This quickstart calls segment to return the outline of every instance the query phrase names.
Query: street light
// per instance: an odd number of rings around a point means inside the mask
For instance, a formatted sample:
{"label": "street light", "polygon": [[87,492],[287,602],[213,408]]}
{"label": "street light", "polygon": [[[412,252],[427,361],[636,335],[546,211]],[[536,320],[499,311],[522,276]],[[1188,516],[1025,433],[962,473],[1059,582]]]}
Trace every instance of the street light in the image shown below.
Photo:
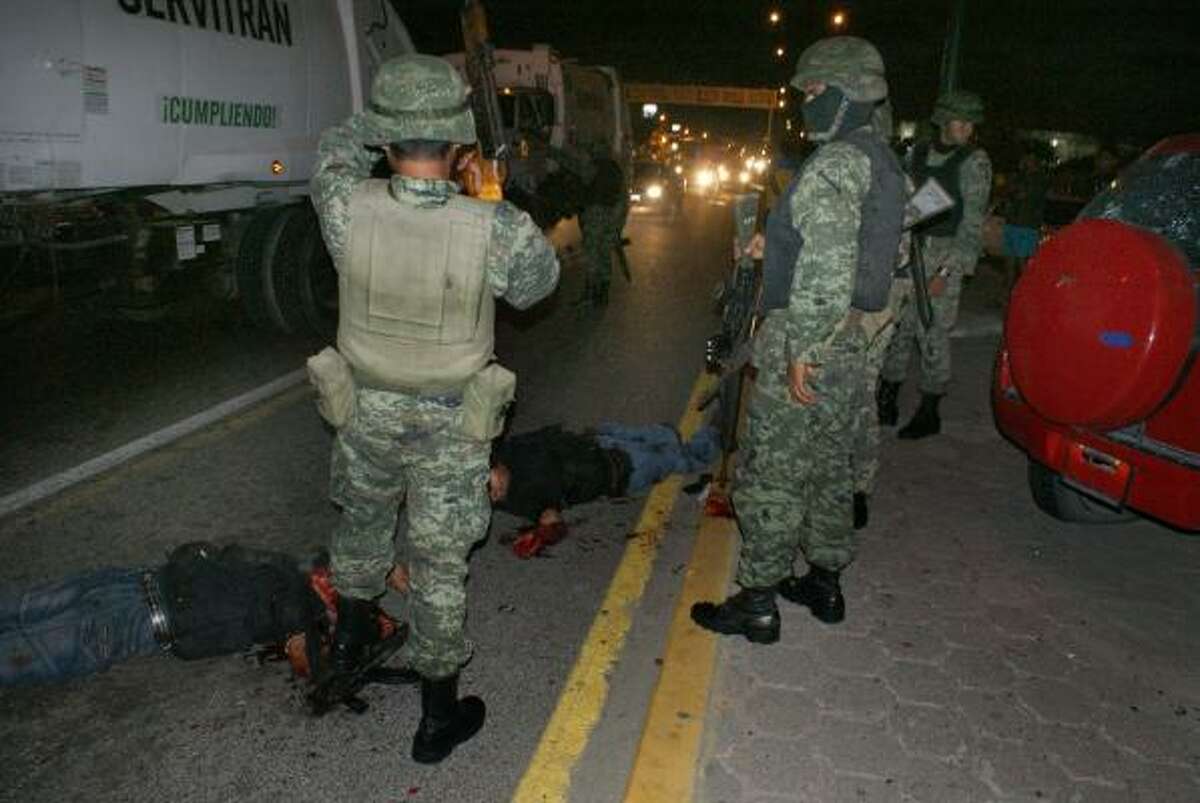
{"label": "street light", "polygon": [[773,25],[777,25],[781,21],[782,15],[778,10],[772,10],[770,13],[768,18],[770,23]]}
{"label": "street light", "polygon": [[782,46],[778,46],[775,51],[775,55],[780,58],[784,57],[785,50]]}
{"label": "street light", "polygon": [[831,21],[832,25],[835,29],[839,29],[845,26],[847,19],[846,14],[841,11],[837,11],[832,16]]}

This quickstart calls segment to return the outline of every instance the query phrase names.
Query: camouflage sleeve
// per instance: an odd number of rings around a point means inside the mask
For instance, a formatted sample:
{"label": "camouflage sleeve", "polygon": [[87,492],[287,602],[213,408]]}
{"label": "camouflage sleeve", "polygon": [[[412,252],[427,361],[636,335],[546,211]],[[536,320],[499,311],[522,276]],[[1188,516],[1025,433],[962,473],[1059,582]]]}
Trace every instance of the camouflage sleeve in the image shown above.
{"label": "camouflage sleeve", "polygon": [[784,317],[787,357],[792,360],[819,364],[821,351],[850,307],[856,272],[861,206],[870,186],[870,160],[865,154],[849,144],[834,143],[823,147],[805,167],[791,203],[792,220],[804,239],[794,273],[789,306]]}
{"label": "camouflage sleeve", "polygon": [[351,194],[359,182],[368,178],[379,155],[363,147],[363,122],[361,115],[355,114],[342,124],[331,127],[324,131],[319,141],[316,167],[310,185],[311,197],[319,218],[326,245],[335,265],[339,267],[344,254],[348,230],[348,210]]}
{"label": "camouflage sleeve", "polygon": [[549,295],[558,283],[560,268],[554,248],[528,214],[510,203],[502,201],[498,204],[493,222],[487,260],[487,274],[494,293],[518,309],[524,309]]}
{"label": "camouflage sleeve", "polygon": [[982,229],[987,210],[992,184],[992,167],[986,152],[978,148],[960,167],[959,181],[963,206],[963,217],[954,237],[953,249],[954,257],[951,270],[964,271],[974,265],[980,258],[982,251]]}

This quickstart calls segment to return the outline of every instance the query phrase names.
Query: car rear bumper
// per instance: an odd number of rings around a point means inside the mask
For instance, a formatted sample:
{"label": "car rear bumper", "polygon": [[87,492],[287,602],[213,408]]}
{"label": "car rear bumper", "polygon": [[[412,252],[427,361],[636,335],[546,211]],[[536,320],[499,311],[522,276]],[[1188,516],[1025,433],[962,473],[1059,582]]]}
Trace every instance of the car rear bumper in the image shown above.
{"label": "car rear bumper", "polygon": [[993,410],[998,431],[1034,459],[1061,475],[1064,482],[1082,492],[1120,508],[1127,507],[1183,530],[1200,530],[1200,468],[1122,443],[1091,430],[1049,422],[1039,416],[1020,396],[1008,375],[1005,352],[1001,351],[997,361],[993,390]]}

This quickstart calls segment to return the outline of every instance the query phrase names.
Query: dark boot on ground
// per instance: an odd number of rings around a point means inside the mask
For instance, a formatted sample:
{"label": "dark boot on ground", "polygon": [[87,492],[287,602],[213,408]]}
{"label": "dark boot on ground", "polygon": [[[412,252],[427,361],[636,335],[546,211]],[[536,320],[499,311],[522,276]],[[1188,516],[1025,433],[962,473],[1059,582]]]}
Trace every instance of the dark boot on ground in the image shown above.
{"label": "dark boot on ground", "polygon": [[480,698],[473,696],[458,699],[458,674],[435,679],[423,678],[421,682],[421,696],[422,716],[413,740],[412,757],[416,762],[426,764],[438,763],[447,757],[455,747],[467,741],[477,734],[483,725],[486,717],[486,706]]}
{"label": "dark boot on ground", "polygon": [[876,396],[878,423],[883,426],[895,426],[898,422],[898,410],[897,399],[901,384],[880,379],[876,389]]}
{"label": "dark boot on ground", "polygon": [[778,641],[780,633],[780,619],[775,600],[775,589],[768,588],[745,588],[721,603],[701,602],[694,604],[691,609],[691,617],[698,624],[708,630],[726,635],[743,635],[751,642],[768,644]]}
{"label": "dark boot on ground", "polygon": [[835,624],[845,619],[845,604],[840,585],[840,573],[812,565],[805,577],[799,578],[793,575],[780,582],[777,587],[779,594],[791,602],[807,607],[818,620],[827,624]]}
{"label": "dark boot on ground", "polygon": [[938,394],[923,394],[919,408],[909,423],[898,432],[898,437],[902,439],[918,439],[940,433],[940,420],[938,408],[942,396]]}
{"label": "dark boot on ground", "polygon": [[869,518],[868,497],[865,492],[855,492],[853,496],[853,526],[855,530],[863,529],[867,526]]}
{"label": "dark boot on ground", "polygon": [[375,606],[373,601],[353,598],[342,594],[338,599],[337,608],[338,616],[334,634],[331,655],[332,668],[336,672],[348,672],[354,670],[367,654],[367,648],[379,640],[379,632],[375,612]]}

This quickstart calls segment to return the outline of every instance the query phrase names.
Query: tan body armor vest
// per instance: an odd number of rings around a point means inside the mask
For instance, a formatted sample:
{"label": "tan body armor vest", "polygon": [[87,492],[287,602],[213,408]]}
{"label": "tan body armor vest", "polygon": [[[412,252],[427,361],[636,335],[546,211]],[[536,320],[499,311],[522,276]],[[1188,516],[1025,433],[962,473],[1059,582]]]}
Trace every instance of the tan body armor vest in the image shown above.
{"label": "tan body armor vest", "polygon": [[485,265],[495,205],[455,195],[442,206],[423,208],[395,201],[387,180],[367,180],[355,189],[349,204],[350,224],[347,257],[339,277],[339,315],[338,348],[362,383],[372,387],[424,393],[456,392],[493,357],[495,304]]}

